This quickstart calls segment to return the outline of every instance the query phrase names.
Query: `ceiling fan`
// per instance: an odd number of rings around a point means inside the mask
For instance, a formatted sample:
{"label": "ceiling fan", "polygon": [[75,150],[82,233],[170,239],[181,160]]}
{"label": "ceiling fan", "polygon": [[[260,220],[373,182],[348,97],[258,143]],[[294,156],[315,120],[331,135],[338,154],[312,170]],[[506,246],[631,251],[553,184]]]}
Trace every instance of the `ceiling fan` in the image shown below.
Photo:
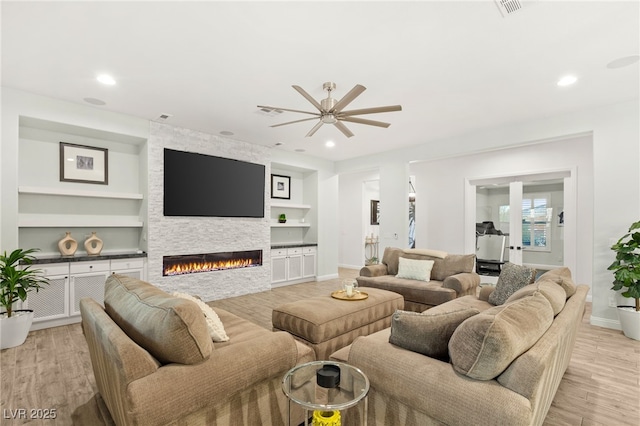
{"label": "ceiling fan", "polygon": [[402,107],[399,105],[376,107],[345,111],[343,109],[349,104],[367,88],[358,84],[341,99],[338,101],[331,97],[331,92],[336,89],[336,84],[332,82],[327,82],[323,84],[323,89],[328,92],[327,98],[318,102],[299,86],[291,86],[310,102],[318,111],[312,112],[299,110],[258,105],[259,108],[271,111],[284,111],[295,112],[314,115],[314,117],[277,124],[269,127],[277,127],[295,123],[320,119],[306,135],[306,137],[310,137],[324,124],[332,124],[336,127],[347,137],[351,137],[355,135],[347,128],[343,122],[350,122],[387,128],[391,124],[383,122],[354,117],[356,115],[401,111]]}

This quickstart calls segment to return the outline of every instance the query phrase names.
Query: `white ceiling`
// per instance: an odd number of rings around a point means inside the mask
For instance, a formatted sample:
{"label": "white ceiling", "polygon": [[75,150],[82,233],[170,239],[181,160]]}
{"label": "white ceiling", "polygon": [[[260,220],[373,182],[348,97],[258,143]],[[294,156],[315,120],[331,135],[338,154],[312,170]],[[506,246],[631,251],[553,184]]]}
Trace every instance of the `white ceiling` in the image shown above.
{"label": "white ceiling", "polygon": [[[56,2],[2,1],[2,85],[90,106],[154,120],[164,113],[173,115],[166,123],[215,134],[230,130],[236,139],[296,151],[336,161],[432,141],[491,127],[639,98],[640,63],[617,69],[607,69],[609,61],[640,53],[640,3],[636,1],[522,1],[523,9],[505,18],[492,0],[471,1],[315,2]],[[355,136],[348,139],[332,126],[324,125],[312,138],[304,138],[315,122],[306,122],[275,128],[270,125],[309,117],[289,112],[273,117],[260,113],[257,104],[312,111],[314,107],[290,86],[297,83],[318,100],[326,96],[321,85],[328,80],[338,84],[333,96],[339,99],[357,83],[368,89],[345,109],[401,104],[403,111],[361,117],[392,123],[389,129],[346,123]],[[559,88],[555,82],[569,72],[580,79],[574,86]],[[94,79],[101,72],[111,73],[117,81],[116,86],[103,86]],[[103,106],[91,106],[82,99],[95,98],[107,103]],[[323,144],[332,139],[337,145],[329,150]]]}

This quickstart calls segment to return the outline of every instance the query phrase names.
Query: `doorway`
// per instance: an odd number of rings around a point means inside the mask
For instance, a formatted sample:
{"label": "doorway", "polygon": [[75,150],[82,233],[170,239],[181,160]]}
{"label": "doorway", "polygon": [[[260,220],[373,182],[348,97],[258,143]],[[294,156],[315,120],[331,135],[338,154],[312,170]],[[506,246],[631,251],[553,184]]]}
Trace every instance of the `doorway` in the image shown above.
{"label": "doorway", "polygon": [[466,197],[467,206],[473,206],[473,212],[468,208],[465,238],[465,245],[476,253],[478,260],[478,272],[486,276],[498,277],[503,262],[510,262],[534,267],[539,273],[561,266],[575,267],[576,248],[575,231],[576,227],[575,220],[565,222],[565,218],[575,218],[576,197],[574,185],[575,177],[575,170],[561,170],[538,173],[471,179],[467,180]]}

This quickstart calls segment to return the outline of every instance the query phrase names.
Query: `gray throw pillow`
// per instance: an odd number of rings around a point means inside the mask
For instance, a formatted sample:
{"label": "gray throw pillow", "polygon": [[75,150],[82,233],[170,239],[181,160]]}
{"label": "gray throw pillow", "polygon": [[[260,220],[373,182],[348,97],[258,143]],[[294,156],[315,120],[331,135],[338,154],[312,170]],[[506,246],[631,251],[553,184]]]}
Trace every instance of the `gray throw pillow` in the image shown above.
{"label": "gray throw pillow", "polygon": [[518,290],[527,285],[533,283],[535,278],[536,270],[528,267],[507,262],[502,267],[495,289],[490,295],[488,299],[488,302],[495,306],[504,304],[509,297]]}
{"label": "gray throw pillow", "polygon": [[448,359],[448,343],[455,329],[468,318],[479,313],[478,309],[465,307],[454,311],[432,314],[427,311],[420,313],[398,310],[392,315],[391,331],[389,342],[405,349],[438,359]]}

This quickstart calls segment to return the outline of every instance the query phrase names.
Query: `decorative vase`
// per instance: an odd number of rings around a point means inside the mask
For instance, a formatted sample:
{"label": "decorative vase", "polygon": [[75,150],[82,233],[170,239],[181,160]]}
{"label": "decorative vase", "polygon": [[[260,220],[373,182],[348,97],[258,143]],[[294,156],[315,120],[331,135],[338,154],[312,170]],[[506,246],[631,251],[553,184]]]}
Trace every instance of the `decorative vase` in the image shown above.
{"label": "decorative vase", "polygon": [[4,349],[22,345],[25,341],[30,329],[34,315],[33,310],[27,309],[21,310],[14,310],[13,315],[9,318],[6,317],[0,318],[0,349]]}
{"label": "decorative vase", "polygon": [[75,254],[78,245],[76,240],[72,237],[70,232],[66,232],[65,237],[61,239],[58,243],[58,248],[60,252],[63,256],[72,256]]}
{"label": "decorative vase", "polygon": [[103,247],[103,243],[101,239],[96,236],[96,232],[92,232],[92,235],[86,239],[84,245],[88,255],[92,255],[95,256],[99,255]]}

